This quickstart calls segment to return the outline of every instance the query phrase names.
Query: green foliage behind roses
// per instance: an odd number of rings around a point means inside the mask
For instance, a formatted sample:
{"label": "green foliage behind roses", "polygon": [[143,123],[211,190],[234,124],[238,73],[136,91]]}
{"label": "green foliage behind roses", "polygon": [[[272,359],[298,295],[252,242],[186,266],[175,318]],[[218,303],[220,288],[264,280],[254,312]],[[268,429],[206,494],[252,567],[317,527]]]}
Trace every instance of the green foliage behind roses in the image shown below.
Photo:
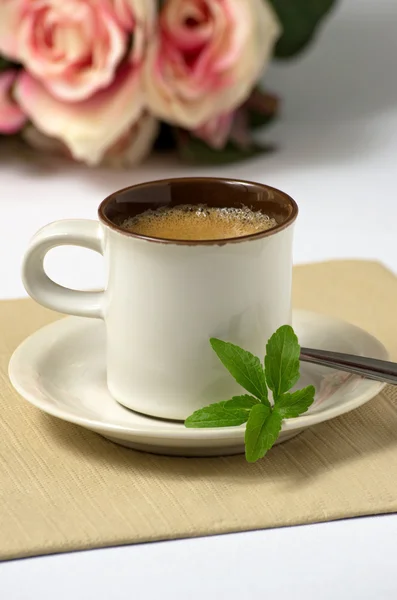
{"label": "green foliage behind roses", "polygon": [[271,3],[278,16],[282,26],[283,32],[275,48],[275,56],[279,58],[288,58],[292,57],[301,51],[308,45],[315,35],[319,26],[323,19],[336,3],[336,0],[267,0]]}
{"label": "green foliage behind roses", "polygon": [[7,60],[1,56],[0,57],[0,72],[6,69],[11,66],[12,66],[12,63],[11,63]]}

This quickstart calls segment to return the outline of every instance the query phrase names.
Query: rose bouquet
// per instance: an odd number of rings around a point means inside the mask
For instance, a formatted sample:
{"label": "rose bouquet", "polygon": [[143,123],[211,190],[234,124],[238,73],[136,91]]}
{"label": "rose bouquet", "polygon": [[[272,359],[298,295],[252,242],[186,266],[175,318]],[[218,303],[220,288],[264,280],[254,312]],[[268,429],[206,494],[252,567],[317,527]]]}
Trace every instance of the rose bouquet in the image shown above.
{"label": "rose bouquet", "polygon": [[0,0],[0,135],[18,134],[35,147],[42,150],[56,150],[91,165],[103,163],[130,165],[145,158],[154,147],[176,147],[185,160],[204,162],[226,162],[250,156],[263,149],[253,139],[252,132],[259,126],[264,125],[278,113],[278,99],[262,90],[258,84],[271,57],[288,58],[301,51],[312,38],[321,19],[334,4],[334,0],[143,0]]}

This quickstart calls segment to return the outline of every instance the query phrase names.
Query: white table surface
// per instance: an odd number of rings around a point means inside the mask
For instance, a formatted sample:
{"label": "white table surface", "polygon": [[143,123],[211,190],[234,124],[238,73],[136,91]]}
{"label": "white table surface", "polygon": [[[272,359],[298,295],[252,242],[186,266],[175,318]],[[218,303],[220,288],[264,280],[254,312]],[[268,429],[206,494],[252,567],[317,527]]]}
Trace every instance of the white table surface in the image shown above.
{"label": "white table surface", "polygon": [[[202,174],[239,177],[266,182],[292,194],[302,209],[296,231],[295,262],[351,257],[378,259],[397,272],[397,248],[395,232],[397,221],[397,3],[393,0],[344,0],[321,36],[320,43],[294,63],[272,67],[267,80],[269,88],[285,97],[283,119],[265,134],[280,145],[279,153],[230,167],[203,169],[182,167],[174,158],[152,160],[131,172],[91,170],[57,160],[29,163],[1,151],[0,170],[0,208],[1,280],[0,297],[25,296],[19,275],[22,254],[33,232],[49,221],[72,217],[95,218],[97,204],[111,191],[136,182],[163,177]],[[391,599],[397,598],[396,560],[397,516],[386,516],[308,526],[126,547],[8,562],[0,564],[0,598],[18,600],[83,598],[87,600],[118,599],[246,598],[262,592],[281,600],[289,598],[310,598],[354,600]],[[97,286],[102,282],[100,257],[88,251],[62,248],[48,257],[48,273],[64,284],[79,288]]]}

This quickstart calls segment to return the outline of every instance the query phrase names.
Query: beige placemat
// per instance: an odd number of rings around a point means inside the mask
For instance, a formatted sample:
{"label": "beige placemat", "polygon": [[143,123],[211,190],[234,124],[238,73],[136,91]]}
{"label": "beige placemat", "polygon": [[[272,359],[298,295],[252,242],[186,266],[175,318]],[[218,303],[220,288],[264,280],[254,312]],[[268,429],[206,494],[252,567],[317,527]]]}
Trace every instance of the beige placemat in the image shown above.
{"label": "beige placemat", "polygon": [[[146,541],[177,538],[333,520],[345,517],[393,512],[397,511],[397,391],[390,387],[364,407],[337,419],[314,427],[291,441],[274,448],[265,459],[249,466],[242,457],[195,459],[160,457],[125,449],[103,439],[98,435],[43,414],[18,396],[8,383],[7,366],[11,353],[23,338],[56,316],[29,301],[8,301],[0,303],[0,558],[4,559]],[[380,265],[366,262],[335,262],[301,267],[295,270],[294,305],[345,318],[367,329],[382,340],[397,358],[397,279]]]}

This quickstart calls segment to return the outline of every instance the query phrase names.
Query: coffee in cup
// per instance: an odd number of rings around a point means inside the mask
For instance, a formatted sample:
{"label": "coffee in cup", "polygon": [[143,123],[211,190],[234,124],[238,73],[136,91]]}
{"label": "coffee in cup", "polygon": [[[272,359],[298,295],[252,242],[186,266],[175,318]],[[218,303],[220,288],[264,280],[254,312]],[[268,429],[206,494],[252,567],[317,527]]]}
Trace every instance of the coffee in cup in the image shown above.
{"label": "coffee in cup", "polygon": [[259,210],[254,211],[247,207],[213,207],[206,205],[191,205],[187,204],[173,207],[163,207],[146,211],[128,219],[122,223],[121,227],[126,231],[147,237],[181,240],[215,240],[228,239],[250,235],[271,229],[277,225],[276,220]]}

